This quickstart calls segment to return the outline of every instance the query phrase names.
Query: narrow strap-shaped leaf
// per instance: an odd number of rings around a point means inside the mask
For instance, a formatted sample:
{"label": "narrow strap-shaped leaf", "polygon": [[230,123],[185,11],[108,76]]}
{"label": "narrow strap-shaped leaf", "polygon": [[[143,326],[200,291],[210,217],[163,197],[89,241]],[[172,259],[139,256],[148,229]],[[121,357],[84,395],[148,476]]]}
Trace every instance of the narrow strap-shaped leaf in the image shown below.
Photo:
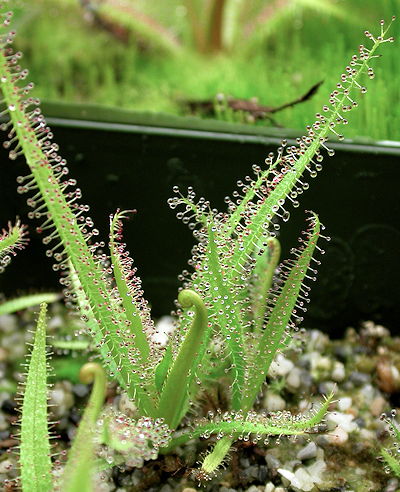
{"label": "narrow strap-shaped leaf", "polygon": [[49,492],[53,490],[51,471],[50,446],[48,430],[47,409],[48,392],[47,381],[46,338],[46,318],[47,306],[44,302],[40,307],[40,312],[37,324],[25,387],[23,399],[21,423],[21,439],[20,452],[21,480],[23,492]]}
{"label": "narrow strap-shaped leaf", "polygon": [[201,346],[204,342],[204,334],[207,328],[208,320],[207,310],[201,298],[196,292],[189,290],[182,290],[179,294],[178,299],[183,308],[195,307],[195,316],[192,325],[187,333],[165,381],[160,397],[158,409],[158,417],[163,418],[166,424],[173,430],[179,422],[184,405],[188,395],[191,380],[188,376],[195,373],[196,369],[197,356]]}
{"label": "narrow strap-shaped leaf", "polygon": [[304,240],[305,246],[300,250],[293,266],[289,271],[286,280],[276,298],[269,317],[268,323],[260,339],[257,350],[254,357],[254,362],[250,367],[247,381],[248,385],[244,398],[245,404],[241,407],[245,410],[250,409],[253,404],[265,378],[269,368],[283,339],[286,338],[285,334],[297,302],[297,299],[307,273],[316,245],[320,232],[320,223],[317,215],[313,213],[311,228],[309,232],[307,241]]}
{"label": "narrow strap-shaped leaf", "polygon": [[238,248],[236,259],[239,265],[244,265],[262,236],[267,216],[271,220],[287,197],[294,188],[321,146],[326,148],[324,144],[329,134],[339,135],[334,129],[337,123],[347,121],[342,114],[358,104],[352,99],[354,90],[363,93],[367,90],[360,85],[360,78],[365,74],[370,74],[370,66],[372,59],[376,57],[376,51],[381,44],[393,39],[385,37],[390,26],[385,31],[382,27],[380,36],[374,37],[368,33],[368,36],[374,44],[368,49],[364,47],[360,51],[360,56],[356,58],[357,62],[351,61],[353,68],[351,75],[345,75],[341,82],[338,86],[343,92],[337,90],[332,93],[329,102],[329,106],[324,106],[324,112],[328,111],[326,117],[321,117],[309,130],[309,136],[300,139],[302,147],[297,157],[294,152],[290,152],[290,167],[286,163],[282,170],[278,172],[279,167],[283,164],[287,156],[280,154],[266,171],[260,172],[254,184],[249,187],[240,203],[231,215],[226,226],[227,233],[232,234],[240,222],[249,205],[263,186],[270,180],[268,194],[253,216],[247,234]]}
{"label": "narrow strap-shaped leaf", "polygon": [[[225,436],[221,439],[230,440],[231,445],[237,438],[253,435],[253,438],[258,441],[264,436],[281,435],[299,435],[305,433],[319,424],[323,420],[335,394],[333,392],[328,395],[317,409],[311,411],[309,415],[295,415],[288,412],[276,412],[265,414],[259,413],[252,411],[247,413],[243,412],[226,412],[208,419],[204,419],[196,423],[194,429],[184,431],[179,435],[172,439],[163,452],[183,444],[189,440],[201,437],[207,438],[213,435]],[[225,449],[227,445],[219,445]],[[216,454],[220,454],[217,450]]]}
{"label": "narrow strap-shaped leaf", "polygon": [[60,299],[60,294],[56,293],[37,293],[39,294],[34,294],[20,297],[6,301],[0,304],[0,315],[13,313],[30,307],[36,306],[44,302],[48,304],[55,302]]}
{"label": "narrow strap-shaped leaf", "polygon": [[207,436],[211,432],[225,435],[226,436],[219,440],[210,454],[207,455],[203,462],[201,470],[207,475],[212,476],[225,458],[234,440],[240,438],[247,440],[252,436],[252,442],[255,443],[261,440],[265,436],[301,435],[312,429],[322,421],[334,396],[333,391],[324,401],[317,410],[312,412],[310,416],[302,417],[294,416],[288,412],[280,412],[267,416],[261,415],[254,412],[249,413],[244,421],[238,425],[238,421],[219,422],[215,424],[215,428],[212,430],[212,423],[207,429],[206,425],[203,431]]}
{"label": "narrow strap-shaped leaf", "polygon": [[86,350],[89,348],[90,344],[88,340],[53,340],[50,342],[53,347],[58,349],[65,350],[75,351]]}
{"label": "narrow strap-shaped leaf", "polygon": [[264,322],[267,304],[266,302],[270,288],[271,288],[274,274],[279,262],[280,258],[281,249],[279,241],[275,237],[271,237],[266,241],[267,245],[266,250],[264,253],[257,257],[254,271],[254,275],[256,278],[252,291],[253,310],[255,323],[254,327],[254,331],[256,334],[260,332]]}
{"label": "narrow strap-shaped leaf", "polygon": [[95,363],[87,363],[82,368],[80,372],[80,379],[86,384],[94,382],[90,398],[84,412],[71,448],[68,455],[68,460],[63,473],[63,485],[62,490],[66,492],[89,492],[93,490],[92,481],[95,425],[99,414],[103,406],[106,389],[106,377],[104,371],[100,365]]}
{"label": "narrow strap-shaped leaf", "polygon": [[215,239],[214,225],[211,222],[208,226],[209,252],[209,269],[211,274],[212,280],[211,288],[213,297],[213,311],[221,311],[228,315],[226,306],[229,302],[229,318],[223,315],[216,318],[220,324],[223,337],[226,342],[229,354],[232,361],[232,366],[231,370],[232,376],[232,405],[233,409],[238,410],[240,406],[244,382],[244,358],[243,354],[244,348],[244,342],[242,330],[243,324],[236,305],[228,300],[232,298],[228,287],[224,281],[219,260],[218,249]]}
{"label": "narrow strap-shaped leaf", "polygon": [[167,346],[165,353],[163,358],[157,366],[155,372],[155,381],[156,389],[160,392],[167,376],[168,372],[173,360],[171,346]]}
{"label": "narrow strap-shaped leaf", "polygon": [[117,287],[125,312],[127,319],[130,324],[130,331],[134,334],[135,340],[142,362],[148,358],[150,351],[148,340],[147,340],[144,326],[142,322],[140,310],[130,290],[131,274],[130,266],[123,265],[127,255],[123,256],[121,255],[126,252],[119,242],[121,223],[122,219],[126,217],[126,212],[122,212],[118,211],[110,220],[110,242],[109,242],[111,261],[113,266],[113,272]]}
{"label": "narrow strap-shaped leaf", "polygon": [[[104,358],[108,357],[107,345],[102,343],[102,335],[98,328],[98,324],[88,299],[80,282],[80,279],[72,263],[69,260],[69,277],[71,280],[71,288],[75,295],[79,310],[86,325],[88,333],[93,337],[96,346],[103,357]],[[109,361],[109,368],[115,376],[118,382],[124,387],[125,381],[119,370],[116,362],[112,357]]]}

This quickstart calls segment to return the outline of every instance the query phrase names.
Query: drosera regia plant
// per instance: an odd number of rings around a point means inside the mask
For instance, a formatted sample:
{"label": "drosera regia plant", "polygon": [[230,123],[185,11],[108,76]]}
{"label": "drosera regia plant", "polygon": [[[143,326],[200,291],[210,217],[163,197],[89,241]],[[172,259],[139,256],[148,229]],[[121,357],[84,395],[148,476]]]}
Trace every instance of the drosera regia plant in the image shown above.
{"label": "drosera regia plant", "polygon": [[[314,279],[319,261],[313,257],[319,240],[324,238],[318,215],[308,212],[307,228],[290,258],[279,265],[279,244],[275,238],[279,220],[289,220],[288,202],[298,207],[298,195],[308,187],[307,176],[315,177],[322,168],[323,153],[334,154],[326,144],[329,134],[344,139],[337,127],[347,124],[346,114],[357,106],[357,97],[366,92],[363,81],[364,76],[375,77],[371,64],[381,44],[392,41],[382,20],[379,36],[365,33],[372,46],[361,45],[358,54],[354,55],[322,111],[295,146],[283,142],[276,155],[267,156],[265,169],[253,165],[254,176],[238,182],[238,190],[225,199],[227,210],[219,213],[204,198],[197,199],[192,188],[185,194],[174,188],[175,195],[168,203],[193,231],[196,243],[189,263],[192,271],[181,274],[182,289],[179,293],[175,330],[165,347],[155,341],[155,327],[132,260],[122,238],[123,221],[129,213],[118,211],[110,218],[109,255],[104,253],[105,243],[97,240],[98,232],[88,214],[89,207],[79,204],[81,192],[52,140],[52,135],[38,106],[39,101],[29,95],[33,85],[23,83],[28,73],[19,66],[20,53],[15,53],[11,46],[15,32],[2,34],[0,56],[0,83],[9,121],[3,125],[9,136],[7,146],[12,160],[23,154],[31,171],[27,176],[18,178],[18,193],[30,192],[30,218],[41,221],[36,231],[42,234],[47,256],[54,259],[54,270],[60,272],[67,299],[77,307],[110,375],[135,403],[138,423],[144,418],[151,429],[158,423],[169,428],[172,434],[160,440],[157,451],[165,453],[193,438],[216,436],[216,445],[204,460],[198,478],[211,478],[237,439],[260,441],[271,435],[296,435],[310,432],[321,422],[332,400],[332,394],[308,415],[293,415],[287,412],[269,415],[254,412],[268,371],[277,353],[286,347],[301,321],[309,299],[308,281]],[[226,406],[214,414],[202,415],[199,403],[204,392],[223,381],[227,385]],[[3,0],[3,23],[7,27],[11,17]],[[196,408],[200,414],[198,420],[189,418]]]}
{"label": "drosera regia plant", "polygon": [[22,400],[22,407],[20,425],[20,443],[19,452],[20,474],[19,484],[23,492],[48,492],[60,490],[64,492],[88,492],[92,490],[92,477],[94,466],[94,443],[95,427],[98,415],[102,409],[106,390],[106,377],[104,371],[100,365],[95,363],[87,363],[81,368],[80,375],[82,382],[88,383],[95,382],[86,408],[84,412],[71,448],[68,453],[68,459],[61,473],[57,473],[58,462],[52,463],[52,447],[50,443],[50,435],[48,417],[48,403],[49,387],[48,382],[49,370],[48,353],[46,343],[46,319],[47,307],[46,303],[41,303],[40,309],[27,371],[26,379],[21,392]]}

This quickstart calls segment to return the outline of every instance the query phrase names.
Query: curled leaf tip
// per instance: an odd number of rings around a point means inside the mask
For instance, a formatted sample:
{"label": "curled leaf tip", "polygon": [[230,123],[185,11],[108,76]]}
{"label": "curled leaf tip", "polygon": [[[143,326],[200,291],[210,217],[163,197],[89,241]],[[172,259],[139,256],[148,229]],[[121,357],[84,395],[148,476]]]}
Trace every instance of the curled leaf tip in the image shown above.
{"label": "curled leaf tip", "polygon": [[97,378],[103,378],[105,382],[105,373],[101,365],[97,363],[90,362],[85,364],[84,364],[80,370],[79,376],[82,383],[89,384],[93,382]]}
{"label": "curled leaf tip", "polygon": [[201,297],[195,291],[187,289],[184,289],[179,293],[178,298],[179,303],[181,304],[183,308],[188,308],[194,305],[196,305],[194,306],[203,305],[203,301]]}

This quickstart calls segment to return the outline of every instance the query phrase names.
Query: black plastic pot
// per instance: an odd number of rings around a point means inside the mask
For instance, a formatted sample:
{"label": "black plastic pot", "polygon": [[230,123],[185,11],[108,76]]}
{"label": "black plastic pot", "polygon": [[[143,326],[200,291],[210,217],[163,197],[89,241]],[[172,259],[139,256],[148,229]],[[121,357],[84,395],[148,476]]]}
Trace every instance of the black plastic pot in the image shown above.
{"label": "black plastic pot", "polygon": [[[172,195],[172,185],[193,186],[199,196],[205,196],[214,206],[224,208],[223,198],[235,188],[235,182],[251,172],[251,164],[262,164],[267,154],[275,149],[282,138],[294,139],[295,133],[270,128],[247,126],[194,118],[181,118],[158,114],[140,114],[127,111],[89,106],[44,104],[43,110],[60,146],[62,155],[67,158],[72,176],[76,177],[102,237],[107,238],[109,214],[118,209],[138,209],[132,222],[126,224],[125,237],[139,270],[147,297],[151,302],[155,316],[167,313],[172,309],[178,286],[177,276],[186,265],[193,241],[190,231],[176,218],[165,201]],[[330,144],[336,151],[336,156],[324,160],[324,168],[300,199],[300,208],[291,210],[291,220],[281,226],[281,239],[286,255],[304,226],[305,209],[317,212],[332,239],[325,247],[326,253],[312,295],[305,326],[314,326],[340,334],[343,328],[360,320],[372,319],[397,328],[400,311],[398,280],[400,276],[399,246],[400,242],[398,188],[400,180],[400,144],[396,142],[372,142],[361,140]],[[0,289],[8,296],[31,289],[58,288],[58,278],[44,254],[44,249],[34,231],[33,223],[26,218],[28,208],[23,197],[17,195],[15,177],[28,171],[23,159],[14,162],[8,161],[4,151],[2,163],[0,224],[19,215],[31,228],[31,245],[17,257],[0,278]]]}

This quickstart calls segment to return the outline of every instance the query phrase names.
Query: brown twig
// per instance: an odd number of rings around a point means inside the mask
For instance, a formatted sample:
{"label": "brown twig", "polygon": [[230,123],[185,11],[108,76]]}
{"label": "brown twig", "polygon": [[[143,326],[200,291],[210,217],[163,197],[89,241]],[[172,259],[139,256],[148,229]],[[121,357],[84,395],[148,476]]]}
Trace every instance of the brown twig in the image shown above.
{"label": "brown twig", "polygon": [[[253,100],[243,99],[238,99],[229,97],[226,102],[229,108],[230,108],[234,111],[241,111],[250,115],[255,119],[261,119],[268,118],[270,114],[272,114],[306,101],[312,97],[317,91],[322,82],[321,81],[314,85],[303,95],[289,102],[276,107],[262,105]],[[191,113],[199,113],[211,116],[215,115],[215,101],[210,99],[208,100],[199,100],[201,101],[191,100],[183,101],[183,104],[188,107]]]}

